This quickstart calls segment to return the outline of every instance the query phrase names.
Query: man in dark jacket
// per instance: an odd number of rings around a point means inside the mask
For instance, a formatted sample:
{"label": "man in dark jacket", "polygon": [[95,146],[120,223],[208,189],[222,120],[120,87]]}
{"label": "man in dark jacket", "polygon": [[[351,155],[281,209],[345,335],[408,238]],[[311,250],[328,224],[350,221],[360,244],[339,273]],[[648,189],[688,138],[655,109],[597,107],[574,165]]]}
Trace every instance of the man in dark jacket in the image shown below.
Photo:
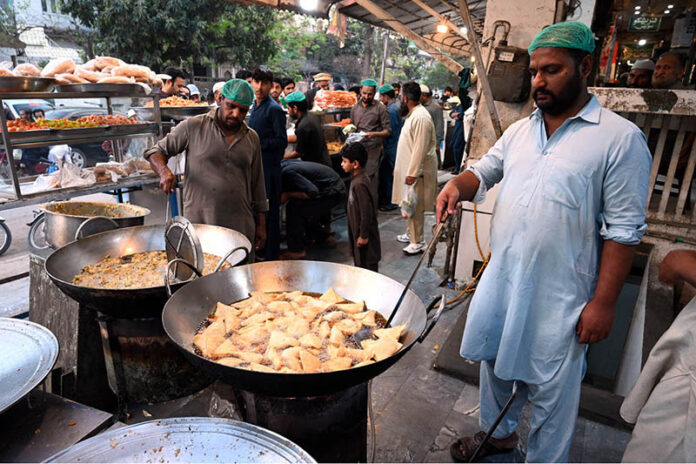
{"label": "man in dark jacket", "polygon": [[273,75],[269,70],[256,69],[253,74],[251,83],[254,90],[256,99],[252,107],[249,125],[259,136],[261,146],[265,184],[269,203],[269,208],[267,216],[267,239],[265,251],[258,256],[265,260],[277,260],[280,252],[280,203],[281,185],[280,162],[282,161],[287,144],[286,119],[285,113],[281,106],[270,97]]}

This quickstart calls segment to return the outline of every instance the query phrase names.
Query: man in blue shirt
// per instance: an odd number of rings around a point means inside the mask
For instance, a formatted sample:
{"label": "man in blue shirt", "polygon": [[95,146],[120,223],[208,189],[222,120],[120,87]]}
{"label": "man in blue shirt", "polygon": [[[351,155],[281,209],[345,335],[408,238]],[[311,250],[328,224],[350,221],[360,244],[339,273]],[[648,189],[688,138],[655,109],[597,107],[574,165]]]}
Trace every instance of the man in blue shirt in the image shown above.
{"label": "man in blue shirt", "polygon": [[286,121],[286,116],[283,108],[269,96],[273,80],[273,74],[267,69],[257,69],[253,72],[251,85],[254,89],[256,99],[252,107],[249,125],[259,136],[262,154],[264,176],[269,205],[266,221],[267,227],[267,239],[264,252],[259,254],[263,260],[278,260],[280,252],[280,227],[281,164],[287,144]]}
{"label": "man in blue shirt", "polygon": [[381,162],[379,176],[379,209],[382,211],[391,211],[399,207],[391,202],[391,197],[393,182],[393,174],[395,163],[397,145],[403,122],[400,113],[400,106],[396,96],[394,87],[389,84],[384,84],[379,88],[380,98],[381,102],[386,106],[391,126],[391,132],[389,136],[384,139],[383,145],[384,155]]}
{"label": "man in blue shirt", "polygon": [[593,33],[579,22],[563,22],[543,29],[529,46],[532,95],[539,109],[511,126],[480,161],[448,183],[437,199],[437,218],[446,210],[454,215],[459,201],[483,202],[487,190],[500,183],[491,224],[491,256],[469,308],[460,354],[468,359],[481,361],[480,386],[480,433],[455,441],[450,450],[454,460],[468,460],[509,399],[514,381],[519,385],[518,395],[482,453],[487,455],[510,451],[517,445],[516,429],[521,408],[529,401],[532,413],[526,458],[528,462],[567,462],[577,418],[587,345],[607,338],[613,323],[616,300],[631,266],[634,250],[646,230],[645,213],[652,160],[643,133],[633,123],[603,108],[595,97],[588,93],[586,82],[592,68]]}

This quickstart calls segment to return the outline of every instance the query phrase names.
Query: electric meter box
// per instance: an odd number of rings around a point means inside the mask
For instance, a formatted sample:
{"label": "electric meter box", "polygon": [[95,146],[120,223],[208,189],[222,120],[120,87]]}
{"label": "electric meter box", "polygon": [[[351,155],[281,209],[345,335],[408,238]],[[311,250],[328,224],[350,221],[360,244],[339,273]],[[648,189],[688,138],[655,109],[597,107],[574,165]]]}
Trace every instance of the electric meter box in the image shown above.
{"label": "electric meter box", "polygon": [[501,44],[494,49],[494,59],[491,64],[488,71],[488,78],[493,94],[494,100],[504,102],[513,103],[526,102],[529,96],[531,87],[531,78],[529,73],[529,69],[530,58],[527,50],[507,45],[506,41],[501,41]]}

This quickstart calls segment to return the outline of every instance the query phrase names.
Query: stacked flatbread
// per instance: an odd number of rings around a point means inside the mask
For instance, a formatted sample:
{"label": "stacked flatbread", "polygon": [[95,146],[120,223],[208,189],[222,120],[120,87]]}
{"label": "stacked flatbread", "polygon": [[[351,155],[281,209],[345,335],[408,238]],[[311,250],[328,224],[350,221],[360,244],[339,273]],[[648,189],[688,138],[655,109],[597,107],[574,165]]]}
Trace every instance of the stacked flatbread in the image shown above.
{"label": "stacked flatbread", "polygon": [[[195,335],[193,341],[194,346],[202,356],[228,366],[270,373],[312,373],[336,371],[362,366],[386,359],[400,350],[403,345],[398,341],[406,329],[404,325],[381,329],[380,316],[373,310],[368,310],[363,302],[352,303],[339,296],[332,288],[318,298],[299,291],[272,293],[252,292],[250,298],[228,305],[218,302],[215,313],[209,319],[210,324]],[[372,336],[358,343],[351,337],[362,329],[370,329]]]}
{"label": "stacked flatbread", "polygon": [[161,87],[162,82],[151,69],[145,66],[126,63],[118,58],[108,57],[98,57],[78,66],[71,58],[60,58],[51,60],[42,70],[30,63],[18,64],[13,71],[0,67],[0,75],[34,77],[53,77],[60,85],[87,83],[138,83],[150,84]]}

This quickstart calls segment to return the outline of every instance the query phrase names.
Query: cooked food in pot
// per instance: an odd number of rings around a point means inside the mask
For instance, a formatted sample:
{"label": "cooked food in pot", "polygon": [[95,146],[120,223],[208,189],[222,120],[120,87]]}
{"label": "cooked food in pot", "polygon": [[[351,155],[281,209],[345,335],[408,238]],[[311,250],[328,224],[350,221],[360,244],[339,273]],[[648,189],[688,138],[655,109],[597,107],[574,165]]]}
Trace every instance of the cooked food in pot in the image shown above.
{"label": "cooked food in pot", "polygon": [[[73,278],[73,283],[84,287],[110,289],[133,289],[164,286],[164,274],[167,263],[166,251],[148,251],[117,257],[106,256],[95,264],[83,267],[82,272]],[[205,263],[203,271],[204,275],[212,273],[221,258],[212,254],[204,253],[204,259]],[[231,266],[226,261],[220,269],[226,269]]]}
{"label": "cooked food in pot", "polygon": [[148,214],[148,210],[144,208],[130,204],[120,203],[80,202],[65,201],[65,202],[48,203],[42,207],[49,212],[71,216],[84,217],[89,217],[102,216],[117,219],[144,216]]}
{"label": "cooked food in pot", "polygon": [[405,324],[385,329],[386,320],[374,310],[368,310],[363,302],[353,303],[339,296],[332,288],[320,296],[299,291],[266,293],[252,292],[250,298],[229,305],[218,303],[214,314],[207,319],[194,337],[193,342],[196,353],[224,365],[268,373],[315,373],[337,371],[366,365],[388,358],[400,350],[402,345],[399,341],[406,328]]}

